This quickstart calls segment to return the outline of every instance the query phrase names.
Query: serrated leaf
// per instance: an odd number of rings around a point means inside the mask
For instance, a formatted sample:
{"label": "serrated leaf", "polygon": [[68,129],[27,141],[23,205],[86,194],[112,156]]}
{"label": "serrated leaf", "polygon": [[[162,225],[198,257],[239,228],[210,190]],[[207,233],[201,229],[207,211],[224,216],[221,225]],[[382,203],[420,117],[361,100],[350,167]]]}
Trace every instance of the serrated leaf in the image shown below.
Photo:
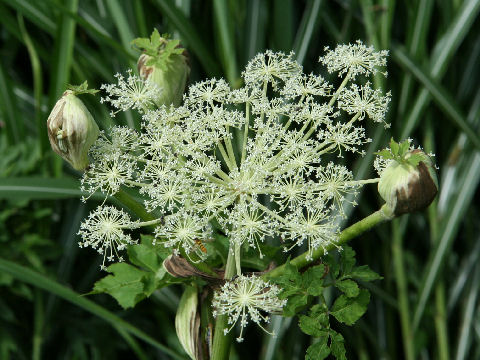
{"label": "serrated leaf", "polygon": [[157,47],[161,45],[161,38],[162,38],[160,34],[156,28],[155,28],[152,33],[150,39],[150,41],[152,46]]}
{"label": "serrated leaf", "polygon": [[409,150],[410,144],[408,140],[406,140],[400,144],[399,155],[403,157],[407,152]]}
{"label": "serrated leaf", "polygon": [[289,297],[288,296],[288,301],[286,305],[284,306],[283,311],[283,315],[287,317],[289,317],[293,316],[299,312],[300,311],[304,309],[308,302],[308,296],[306,295],[293,295]]}
{"label": "serrated leaf", "polygon": [[329,252],[323,259],[325,264],[327,265],[329,269],[329,273],[332,278],[335,279],[337,278],[340,272],[340,263],[336,257],[334,256],[334,252]]}
{"label": "serrated leaf", "polygon": [[316,337],[328,336],[328,330],[319,322],[317,318],[309,316],[304,315],[300,315],[302,316],[299,316],[299,326],[300,328],[305,334]]}
{"label": "serrated leaf", "polygon": [[391,151],[394,156],[397,156],[399,153],[399,144],[396,142],[395,142],[393,138],[391,138],[390,145]]}
{"label": "serrated leaf", "polygon": [[374,271],[370,269],[367,265],[363,265],[361,266],[355,267],[350,274],[351,277],[355,279],[367,282],[382,279],[384,278],[378,274]]}
{"label": "serrated leaf", "polygon": [[375,154],[384,158],[385,159],[394,159],[394,157],[390,151],[386,149],[379,151],[375,153]]}
{"label": "serrated leaf", "polygon": [[360,290],[356,282],[352,280],[346,279],[347,280],[343,280],[335,282],[335,287],[336,287],[345,294],[349,298],[353,297],[357,297],[359,294]]}
{"label": "serrated leaf", "polygon": [[285,270],[282,275],[272,280],[281,287],[284,289],[280,295],[280,299],[284,299],[292,295],[299,294],[302,290],[302,277],[297,268],[288,261],[285,264]]}
{"label": "serrated leaf", "polygon": [[341,253],[341,262],[344,276],[350,274],[354,266],[356,261],[355,256],[355,251],[349,246],[345,246],[344,244],[343,249]]}
{"label": "serrated leaf", "polygon": [[[156,290],[160,287],[159,284],[159,280],[162,279],[166,272],[162,267],[157,274],[151,273],[146,273],[142,280],[142,281],[144,285],[144,290],[143,290],[145,297],[149,296]],[[165,285],[165,282],[162,283]]]}
{"label": "serrated leaf", "polygon": [[410,154],[412,155],[408,157],[407,162],[415,167],[418,166],[418,165],[420,162],[425,160],[425,156],[420,153],[413,153],[415,154]]}
{"label": "serrated leaf", "polygon": [[145,287],[144,278],[147,273],[131,265],[124,263],[117,263],[110,265],[106,270],[114,275],[109,275],[95,283],[93,293],[107,293],[114,297],[117,301],[124,309],[132,307],[146,296],[144,291]]}
{"label": "serrated leaf", "polygon": [[366,289],[361,289],[358,297],[352,298],[348,298],[347,296],[343,295],[337,298],[332,307],[329,313],[332,315],[340,322],[350,325],[354,324],[365,312],[367,308],[370,298],[370,294]]}
{"label": "serrated leaf", "polygon": [[93,95],[99,92],[99,90],[95,89],[88,89],[88,83],[89,82],[85,81],[83,83],[77,86],[73,85],[67,85],[67,89],[73,91],[75,95],[85,94],[89,94]]}
{"label": "serrated leaf", "polygon": [[321,360],[325,359],[329,355],[331,351],[327,344],[328,340],[328,337],[324,338],[321,338],[319,342],[316,343],[309,346],[306,353],[305,360]]}
{"label": "serrated leaf", "polygon": [[133,40],[132,43],[134,45],[140,49],[146,50],[147,49],[150,47],[150,41],[146,38],[137,38]]}
{"label": "serrated leaf", "polygon": [[156,274],[159,270],[163,268],[162,265],[163,260],[170,255],[170,251],[163,246],[153,245],[152,242],[153,236],[142,235],[141,240],[141,244],[133,245],[129,245],[128,250],[129,260],[135,265],[149,270]]}
{"label": "serrated leaf", "polygon": [[346,351],[344,343],[344,339],[342,335],[338,333],[331,329],[330,334],[330,338],[331,340],[330,347],[332,355],[338,360],[346,360]]}
{"label": "serrated leaf", "polygon": [[308,294],[314,296],[318,296],[322,294],[324,289],[323,284],[324,284],[325,268],[325,264],[322,264],[312,267],[305,271],[302,275],[302,282],[303,286],[307,291]]}

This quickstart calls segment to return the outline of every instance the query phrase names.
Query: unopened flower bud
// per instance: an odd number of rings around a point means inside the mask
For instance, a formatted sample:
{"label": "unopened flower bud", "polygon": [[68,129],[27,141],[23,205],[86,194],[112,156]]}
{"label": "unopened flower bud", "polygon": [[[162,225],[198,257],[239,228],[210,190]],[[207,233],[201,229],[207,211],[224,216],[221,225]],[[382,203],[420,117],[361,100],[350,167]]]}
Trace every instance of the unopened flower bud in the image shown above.
{"label": "unopened flower bud", "polygon": [[77,170],[82,170],[86,168],[88,164],[88,150],[96,140],[99,134],[99,129],[92,116],[81,100],[76,97],[73,91],[67,90],[55,105],[47,120],[47,125],[48,135],[52,149],[63,158],[67,161]]}
{"label": "unopened flower bud", "polygon": [[429,206],[435,197],[438,191],[438,185],[436,173],[431,158],[421,150],[415,149],[405,153],[402,161],[395,159],[391,161],[381,174],[378,186],[378,190],[381,196],[386,202],[396,216],[403,214],[421,210]]}
{"label": "unopened flower bud", "polygon": [[175,319],[175,325],[177,336],[185,351],[192,360],[196,360],[201,358],[200,323],[200,315],[198,311],[198,299],[197,288],[194,286],[187,286],[181,298],[177,311]]}
{"label": "unopened flower bud", "polygon": [[156,102],[157,106],[174,104],[172,105],[176,106],[180,105],[190,71],[188,55],[187,51],[181,47],[178,40],[171,40],[160,36],[156,29],[149,39],[140,38],[133,41],[134,44],[145,51],[140,56],[137,62],[138,71],[141,77],[145,80],[150,80],[163,90]]}

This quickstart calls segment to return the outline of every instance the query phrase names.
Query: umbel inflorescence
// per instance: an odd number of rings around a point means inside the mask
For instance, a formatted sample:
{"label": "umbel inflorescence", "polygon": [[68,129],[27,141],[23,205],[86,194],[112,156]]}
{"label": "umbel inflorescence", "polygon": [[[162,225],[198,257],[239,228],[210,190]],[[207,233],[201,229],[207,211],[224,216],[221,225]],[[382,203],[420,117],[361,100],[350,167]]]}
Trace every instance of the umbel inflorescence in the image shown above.
{"label": "umbel inflorescence", "polygon": [[143,115],[142,132],[119,126],[112,128],[108,134],[103,133],[90,151],[93,161],[82,178],[82,190],[90,192],[100,191],[108,195],[116,194],[122,186],[138,188],[147,211],[158,219],[144,223],[127,219],[127,215],[102,206],[81,225],[82,246],[92,246],[112,260],[116,252],[132,241],[125,231],[146,225],[155,225],[156,244],[200,258],[205,256],[198,242],[210,239],[212,221],[219,225],[238,255],[243,245],[252,246],[262,256],[260,245],[266,238],[278,239],[286,249],[306,243],[309,252],[335,244],[338,232],[336,218],[343,215],[343,205],[347,194],[355,194],[361,185],[378,179],[355,181],[351,172],[346,166],[324,161],[325,155],[335,153],[341,156],[345,151],[363,154],[362,145],[370,141],[361,123],[367,118],[383,124],[390,96],[372,88],[370,82],[355,83],[360,77],[367,78],[385,64],[386,51],[379,52],[358,42],[353,45],[343,45],[333,50],[326,49],[326,55],[320,58],[330,73],[337,72],[340,78],[336,87],[319,75],[303,73],[302,68],[294,59],[294,55],[267,51],[254,57],[248,64],[242,75],[244,87],[234,90],[222,79],[211,79],[191,85],[180,106],[156,106],[155,95],[160,91],[154,84],[129,73],[127,79],[118,75],[118,84],[105,86],[107,95],[103,100],[119,110],[135,109]]}

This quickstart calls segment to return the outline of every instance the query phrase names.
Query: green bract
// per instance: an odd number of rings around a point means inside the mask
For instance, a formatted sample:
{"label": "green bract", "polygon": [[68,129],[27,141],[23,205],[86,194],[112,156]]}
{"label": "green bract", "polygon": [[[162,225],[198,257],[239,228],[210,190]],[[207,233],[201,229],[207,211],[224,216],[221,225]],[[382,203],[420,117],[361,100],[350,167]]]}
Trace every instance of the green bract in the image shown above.
{"label": "green bract", "polygon": [[429,156],[419,149],[409,149],[410,144],[408,140],[398,144],[392,139],[390,145],[390,149],[383,150],[378,153],[385,161],[384,168],[381,172],[381,176],[378,185],[378,191],[387,204],[393,211],[395,215],[399,215],[423,209],[431,203],[436,195],[438,190],[438,184],[436,175],[432,161]]}
{"label": "green bract", "polygon": [[139,75],[145,80],[149,80],[163,90],[155,100],[157,106],[174,104],[173,105],[177,106],[181,103],[185,87],[190,71],[187,52],[181,47],[178,40],[170,40],[165,37],[161,37],[155,29],[150,39],[140,38],[133,41],[136,46],[145,51],[139,58],[137,64]]}

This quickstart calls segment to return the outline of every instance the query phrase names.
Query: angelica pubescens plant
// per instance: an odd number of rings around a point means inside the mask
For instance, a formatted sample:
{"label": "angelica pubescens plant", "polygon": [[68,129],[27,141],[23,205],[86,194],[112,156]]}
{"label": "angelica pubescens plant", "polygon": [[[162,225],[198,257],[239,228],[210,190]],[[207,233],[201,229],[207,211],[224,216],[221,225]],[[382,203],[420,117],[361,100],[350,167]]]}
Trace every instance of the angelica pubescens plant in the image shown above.
{"label": "angelica pubescens plant", "polygon": [[[311,296],[321,296],[327,275],[342,293],[330,310],[325,303],[308,314],[313,320],[303,319],[305,333],[327,339],[334,355],[341,358],[341,335],[330,329],[324,315],[321,321],[327,334],[313,330],[308,324],[325,311],[350,326],[367,308],[369,293],[359,289],[354,280],[370,281],[379,277],[365,267],[354,267],[353,251],[347,251],[340,266],[332,256],[326,260],[332,270],[329,275],[324,266],[312,261],[334,249],[341,249],[343,243],[377,223],[395,215],[386,204],[382,210],[341,232],[337,220],[345,216],[344,205],[348,201],[355,205],[354,197],[363,185],[380,182],[380,178],[356,180],[348,167],[334,161],[346,153],[365,154],[364,145],[372,141],[366,136],[363,123],[370,120],[388,127],[385,117],[391,95],[373,87],[368,78],[380,71],[385,75],[386,51],[378,52],[360,42],[329,49],[319,60],[330,72],[339,76],[328,82],[322,75],[305,74],[292,53],[286,54],[268,50],[252,58],[242,74],[244,86],[234,90],[222,79],[211,79],[191,84],[179,105],[178,87],[169,86],[168,81],[178,75],[183,85],[188,74],[186,57],[177,42],[170,44],[155,31],[151,38],[136,40],[136,44],[146,49],[139,61],[140,77],[127,70],[127,76],[117,75],[117,83],[101,86],[106,93],[101,102],[113,105],[113,116],[117,111],[136,110],[142,115],[141,132],[118,125],[102,133],[90,150],[91,162],[81,178],[82,190],[91,194],[99,191],[108,196],[126,197],[122,189],[131,188],[142,200],[141,213],[134,211],[132,215],[109,205],[101,204],[80,226],[81,247],[91,246],[104,256],[101,268],[113,273],[96,284],[95,291],[111,293],[125,307],[132,306],[157,288],[168,285],[167,273],[178,278],[198,276],[207,281],[213,294],[210,311],[216,319],[214,336],[207,331],[205,335],[213,359],[220,359],[228,353],[227,336],[238,322],[241,328],[239,341],[243,339],[243,329],[250,319],[266,331],[267,313],[282,313],[292,317],[306,306]],[[187,329],[180,338],[189,356],[196,359],[198,354],[197,287],[181,302],[189,309],[180,309],[176,329]],[[265,274],[245,274],[245,264],[258,264],[256,270],[264,271],[273,257],[272,246],[288,251],[299,246],[305,249],[302,255]],[[150,232],[152,237],[143,237],[138,246],[130,231],[144,228]],[[106,262],[123,261],[122,252],[126,249],[133,266],[123,263],[106,267]],[[137,276],[143,287],[117,290]],[[335,308],[356,302],[347,318]],[[180,62],[167,66],[163,62],[171,56]],[[311,266],[303,275],[295,268],[306,265]],[[222,260],[222,270],[210,268],[219,265],[219,256]],[[250,261],[246,256],[255,256],[258,261]]]}
{"label": "angelica pubescens plant", "polygon": [[[200,259],[205,256],[197,244],[210,238],[212,220],[216,221],[230,240],[233,252],[237,248],[237,257],[241,256],[240,249],[244,243],[254,248],[263,256],[259,244],[267,238],[280,238],[287,249],[307,243],[309,253],[335,243],[338,232],[336,217],[344,215],[342,206],[347,194],[355,194],[362,185],[379,179],[355,181],[348,167],[323,160],[324,155],[346,151],[363,154],[362,145],[369,142],[361,123],[367,116],[377,122],[383,122],[390,94],[384,96],[377,90],[370,89],[370,82],[362,85],[360,95],[357,85],[352,83],[360,72],[367,76],[385,63],[385,53],[375,53],[373,49],[357,43],[354,50],[358,55],[352,56],[350,68],[337,88],[318,75],[305,75],[293,56],[267,51],[251,60],[243,73],[244,87],[233,91],[223,79],[210,79],[190,86],[182,107],[151,107],[143,112],[142,133],[116,126],[112,129],[108,138],[104,133],[91,151],[93,162],[82,179],[83,189],[92,193],[98,189],[112,196],[123,186],[138,188],[148,212],[159,214],[158,221],[163,223],[155,229],[156,241],[177,252],[182,249],[188,255],[194,252]],[[116,101],[138,109],[130,92],[120,93],[125,86],[123,77],[118,77],[119,84],[106,86],[109,100],[115,95],[124,99]],[[329,51],[321,60],[336,70],[333,58],[335,51]]]}

